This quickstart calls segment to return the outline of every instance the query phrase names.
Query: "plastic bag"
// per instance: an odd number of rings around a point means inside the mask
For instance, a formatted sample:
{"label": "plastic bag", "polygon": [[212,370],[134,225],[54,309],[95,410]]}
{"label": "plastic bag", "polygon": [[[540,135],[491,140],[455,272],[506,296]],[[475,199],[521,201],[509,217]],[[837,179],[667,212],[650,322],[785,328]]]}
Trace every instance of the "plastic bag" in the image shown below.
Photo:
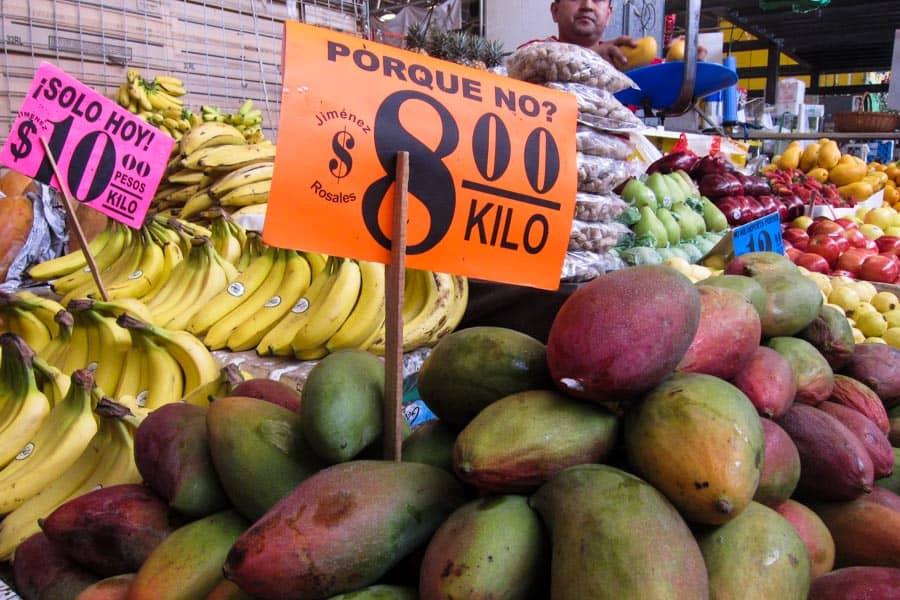
{"label": "plastic bag", "polygon": [[561,282],[569,283],[589,281],[608,272],[628,267],[615,253],[611,252],[597,253],[599,252],[571,251],[566,254],[561,275]]}
{"label": "plastic bag", "polygon": [[577,191],[598,194],[607,194],[628,178],[637,174],[639,167],[627,161],[589,155],[577,152],[576,156],[577,170]]}
{"label": "plastic bag", "polygon": [[28,192],[27,195],[32,201],[34,216],[31,230],[25,243],[8,269],[6,280],[0,284],[0,290],[13,291],[22,286],[23,281],[29,280],[26,271],[31,266],[58,256],[64,252],[66,242],[68,238],[66,230],[66,213],[61,203],[62,199],[52,187],[36,182],[38,193]]}
{"label": "plastic bag", "polygon": [[622,238],[633,234],[628,226],[614,221],[608,222],[593,222],[573,220],[568,247],[568,251],[583,251],[604,252],[616,246]]}
{"label": "plastic bag", "polygon": [[535,83],[558,82],[577,82],[614,93],[624,89],[638,87],[629,77],[621,72],[594,51],[577,45],[554,41],[532,43],[518,49],[507,59],[506,66],[510,77]]}
{"label": "plastic bag", "polygon": [[580,125],[576,128],[576,151],[586,154],[622,160],[626,160],[634,151],[634,145],[628,137],[600,131],[592,127]]}
{"label": "plastic bag", "polygon": [[599,222],[613,221],[627,209],[629,205],[617,195],[613,193],[602,195],[578,192],[576,198],[575,219],[580,221]]}
{"label": "plastic bag", "polygon": [[611,93],[608,91],[577,83],[547,82],[547,87],[572,94],[576,97],[580,120],[594,127],[611,130],[630,130],[643,127],[643,122],[637,117]]}

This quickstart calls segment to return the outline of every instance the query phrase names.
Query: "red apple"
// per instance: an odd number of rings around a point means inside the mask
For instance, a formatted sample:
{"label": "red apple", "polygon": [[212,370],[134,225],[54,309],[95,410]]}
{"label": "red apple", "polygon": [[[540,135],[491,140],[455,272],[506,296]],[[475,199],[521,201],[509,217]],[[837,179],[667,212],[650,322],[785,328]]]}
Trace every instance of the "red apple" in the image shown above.
{"label": "red apple", "polygon": [[855,247],[857,247],[872,251],[874,253],[878,253],[878,247],[876,241],[866,237],[865,240],[861,240]]}
{"label": "red apple", "polygon": [[843,235],[838,235],[836,236],[832,236],[836,241],[841,252],[842,253],[851,248],[851,244],[849,240]]}
{"label": "red apple", "polygon": [[857,275],[861,266],[865,259],[872,255],[871,251],[859,248],[849,248],[838,257],[835,267],[836,270],[844,270]]}
{"label": "red apple", "polygon": [[897,259],[891,255],[874,255],[866,258],[860,267],[859,274],[860,278],[870,281],[885,283],[893,283],[900,274],[900,266]]}
{"label": "red apple", "polygon": [[794,247],[785,247],[785,254],[791,261],[796,263],[796,259],[799,255],[803,254],[803,251]]}
{"label": "red apple", "polygon": [[837,238],[833,237],[829,235],[820,233],[812,236],[807,247],[806,252],[820,255],[825,258],[830,268],[834,267],[838,258],[841,254],[841,250]]}
{"label": "red apple", "polygon": [[875,240],[879,253],[886,254],[900,255],[900,237],[889,235],[884,235]]}
{"label": "red apple", "polygon": [[808,227],[807,231],[811,237],[818,234],[839,235],[843,235],[845,230],[841,225],[825,217],[819,217],[814,220],[812,224]]}
{"label": "red apple", "polygon": [[809,252],[803,252],[794,260],[795,264],[803,267],[810,271],[829,274],[831,270],[828,261],[820,255]]}
{"label": "red apple", "polygon": [[840,225],[846,230],[858,230],[858,223],[850,218],[845,217],[841,217],[833,220]]}
{"label": "red apple", "polygon": [[868,239],[857,227],[852,229],[846,229],[844,235],[847,240],[850,241],[851,245],[857,247],[861,244],[863,239]]}
{"label": "red apple", "polygon": [[795,227],[790,227],[784,231],[782,236],[784,241],[790,242],[794,247],[804,251],[806,250],[810,239],[809,235],[805,230]]}

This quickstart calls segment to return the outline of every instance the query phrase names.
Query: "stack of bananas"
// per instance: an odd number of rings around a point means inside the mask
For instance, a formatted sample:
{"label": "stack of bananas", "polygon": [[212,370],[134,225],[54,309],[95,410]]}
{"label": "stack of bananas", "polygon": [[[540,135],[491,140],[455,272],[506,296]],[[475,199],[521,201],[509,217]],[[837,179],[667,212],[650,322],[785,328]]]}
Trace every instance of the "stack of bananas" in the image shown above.
{"label": "stack of bananas", "polygon": [[177,140],[193,126],[202,122],[202,117],[184,108],[181,98],[186,92],[182,81],[176,77],[164,75],[156,75],[152,81],[145,80],[136,69],[128,69],[126,73],[126,81],[121,84],[114,94],[116,102],[145,121],[157,127],[171,137]]}
{"label": "stack of bananas", "polygon": [[202,104],[200,116],[203,121],[217,121],[232,125],[243,133],[248,143],[257,143],[263,141],[264,137],[262,129],[262,110],[253,107],[253,101],[248,99],[243,102],[235,113],[225,113],[221,108]]}
{"label": "stack of bananas", "polygon": [[114,411],[101,415],[97,407],[102,401],[91,371],[87,369],[76,370],[70,378],[56,377],[66,388],[57,387],[52,396],[43,393],[37,384],[37,377],[53,368],[45,365],[39,370],[35,354],[23,340],[14,334],[2,334],[0,338],[3,360],[0,369],[0,514],[5,515],[0,525],[0,560],[9,560],[17,546],[25,539],[39,530],[38,520],[66,501],[98,487],[129,483],[139,483],[141,479],[134,462],[133,433],[121,418],[125,413]]}
{"label": "stack of bananas", "polygon": [[[156,215],[148,218],[141,228],[134,230],[114,220],[109,220],[106,228],[88,244],[109,299],[130,298],[144,299],[154,295],[169,280],[172,273],[190,248],[192,237],[209,237],[212,231],[198,225]],[[38,281],[50,281],[53,291],[62,296],[61,304],[66,305],[72,298],[97,297],[99,293],[82,252],[76,251],[35,265],[29,271],[29,276]]]}
{"label": "stack of bananas", "polygon": [[39,296],[25,290],[21,290],[16,293],[0,291],[0,315],[3,325],[2,330],[8,332],[16,334],[24,340],[33,351],[40,353],[50,344],[51,340],[59,335],[61,325],[56,319],[58,314],[65,311],[61,304],[50,298]]}
{"label": "stack of bananas", "polygon": [[202,212],[218,205],[232,211],[245,206],[266,203],[271,186],[276,148],[274,144],[266,140],[248,144],[242,132],[232,125],[218,121],[206,121],[188,131],[180,140],[173,151],[174,155],[167,167],[164,183],[157,191],[154,202],[158,210],[176,213],[183,219],[195,218]]}

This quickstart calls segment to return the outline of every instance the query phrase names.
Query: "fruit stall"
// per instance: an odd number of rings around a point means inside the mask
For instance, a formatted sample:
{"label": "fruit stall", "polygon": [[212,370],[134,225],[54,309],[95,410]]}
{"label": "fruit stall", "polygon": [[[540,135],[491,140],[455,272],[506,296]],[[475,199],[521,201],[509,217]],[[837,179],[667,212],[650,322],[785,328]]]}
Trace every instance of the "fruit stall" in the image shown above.
{"label": "fruit stall", "polygon": [[[285,24],[280,117],[267,98],[201,95],[176,69],[118,64],[114,86],[90,85],[97,73],[71,73],[49,62],[32,65],[0,155],[0,598],[28,600],[351,600],[723,598],[891,600],[900,588],[900,172],[900,161],[863,161],[831,134],[790,142],[764,162],[746,160],[741,144],[683,135],[663,153],[650,140],[655,135],[626,103],[635,81],[588,49],[555,42],[535,42],[510,51],[477,36],[413,25],[400,49],[330,28]],[[348,81],[368,94],[347,99]]]}

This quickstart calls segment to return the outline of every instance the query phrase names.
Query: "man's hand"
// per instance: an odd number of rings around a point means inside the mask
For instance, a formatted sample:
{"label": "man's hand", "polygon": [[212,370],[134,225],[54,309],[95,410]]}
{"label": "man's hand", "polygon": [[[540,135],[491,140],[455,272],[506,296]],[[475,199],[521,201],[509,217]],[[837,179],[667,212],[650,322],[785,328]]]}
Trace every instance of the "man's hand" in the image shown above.
{"label": "man's hand", "polygon": [[638,47],[636,41],[629,36],[621,36],[607,41],[601,41],[597,49],[598,54],[607,61],[621,70],[627,65],[627,60],[624,54],[619,47],[624,46],[632,48]]}

